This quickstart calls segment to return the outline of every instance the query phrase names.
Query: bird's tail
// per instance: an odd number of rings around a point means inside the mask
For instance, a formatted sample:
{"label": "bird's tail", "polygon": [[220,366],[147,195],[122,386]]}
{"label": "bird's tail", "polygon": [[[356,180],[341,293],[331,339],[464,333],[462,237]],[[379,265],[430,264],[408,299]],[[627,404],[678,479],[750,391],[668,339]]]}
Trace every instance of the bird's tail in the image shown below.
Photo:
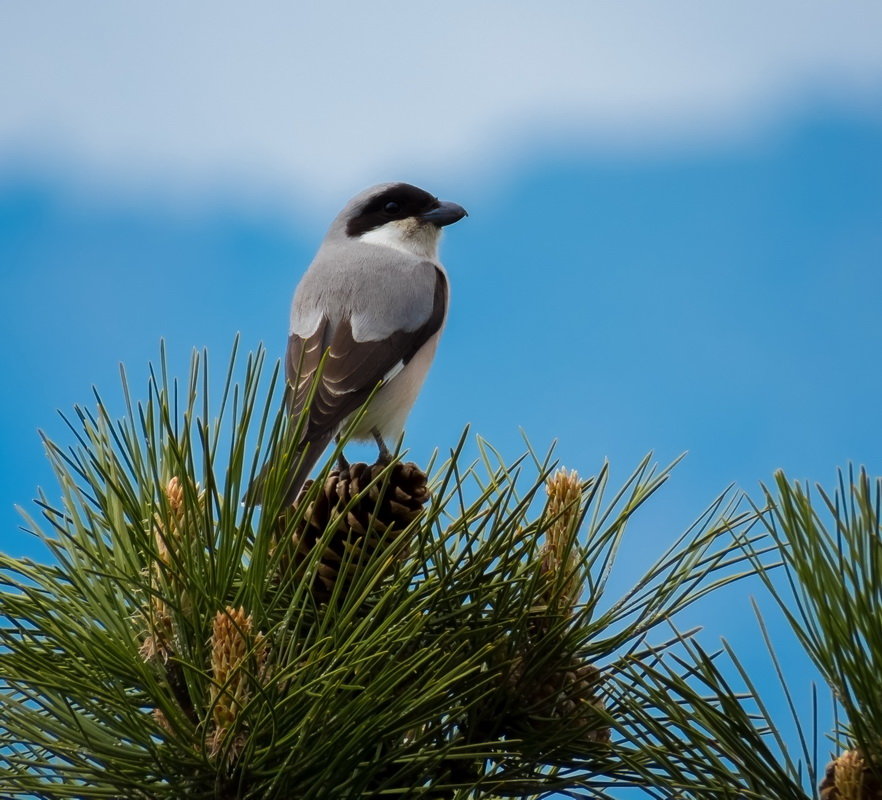
{"label": "bird's tail", "polygon": [[280,475],[276,462],[271,457],[252,481],[245,494],[243,502],[250,505],[262,505],[270,494],[280,490],[275,487],[280,486],[283,494],[282,508],[292,505],[313,468],[334,436],[330,432],[311,441],[302,443],[292,455],[289,466],[284,475]]}

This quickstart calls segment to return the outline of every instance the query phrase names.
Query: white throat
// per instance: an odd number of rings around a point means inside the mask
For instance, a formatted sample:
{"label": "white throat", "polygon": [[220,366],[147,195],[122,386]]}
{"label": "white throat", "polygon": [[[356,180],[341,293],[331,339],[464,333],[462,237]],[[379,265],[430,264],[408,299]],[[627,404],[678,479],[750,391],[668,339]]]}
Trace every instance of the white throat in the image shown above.
{"label": "white throat", "polygon": [[373,245],[389,247],[414,256],[436,262],[438,258],[438,246],[441,230],[434,225],[422,223],[415,219],[408,219],[392,221],[358,236],[361,241]]}

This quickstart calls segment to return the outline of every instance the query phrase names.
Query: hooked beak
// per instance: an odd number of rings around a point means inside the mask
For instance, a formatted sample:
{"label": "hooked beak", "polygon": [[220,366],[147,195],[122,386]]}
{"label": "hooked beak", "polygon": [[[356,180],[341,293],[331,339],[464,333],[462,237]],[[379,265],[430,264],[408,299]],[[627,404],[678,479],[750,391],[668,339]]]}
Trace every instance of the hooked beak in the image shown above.
{"label": "hooked beak", "polygon": [[452,224],[467,216],[466,210],[458,204],[450,202],[440,202],[438,206],[420,215],[420,219],[440,227]]}

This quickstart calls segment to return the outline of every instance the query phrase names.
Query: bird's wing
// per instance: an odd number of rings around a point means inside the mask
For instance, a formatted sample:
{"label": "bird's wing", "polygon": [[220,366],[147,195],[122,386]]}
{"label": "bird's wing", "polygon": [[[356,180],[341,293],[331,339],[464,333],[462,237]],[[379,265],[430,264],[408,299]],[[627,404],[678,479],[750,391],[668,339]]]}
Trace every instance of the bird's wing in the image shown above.
{"label": "bird's wing", "polygon": [[293,332],[289,337],[286,358],[286,375],[288,382],[288,406],[293,415],[299,416],[303,411],[324,354],[328,352],[309,410],[303,436],[305,441],[314,441],[336,431],[337,427],[366,400],[379,383],[392,377],[405,366],[433,334],[440,329],[445,317],[448,291],[446,277],[432,264],[435,273],[434,296],[431,312],[422,324],[412,330],[396,330],[381,339],[360,341],[353,335],[351,319],[345,317],[334,325],[327,316],[323,316],[315,330],[306,337]]}

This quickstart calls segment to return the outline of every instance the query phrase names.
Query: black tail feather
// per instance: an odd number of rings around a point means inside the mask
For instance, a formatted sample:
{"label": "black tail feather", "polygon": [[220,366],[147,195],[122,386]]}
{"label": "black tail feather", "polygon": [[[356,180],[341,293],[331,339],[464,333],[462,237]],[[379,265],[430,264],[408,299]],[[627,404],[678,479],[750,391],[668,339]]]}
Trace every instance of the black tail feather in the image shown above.
{"label": "black tail feather", "polygon": [[[281,483],[284,492],[281,507],[290,506],[294,502],[312,470],[324,452],[334,435],[329,433],[305,444],[292,456],[290,467]],[[276,464],[270,459],[250,484],[242,502],[252,505],[263,505],[267,495],[267,482],[271,475],[278,481]]]}

